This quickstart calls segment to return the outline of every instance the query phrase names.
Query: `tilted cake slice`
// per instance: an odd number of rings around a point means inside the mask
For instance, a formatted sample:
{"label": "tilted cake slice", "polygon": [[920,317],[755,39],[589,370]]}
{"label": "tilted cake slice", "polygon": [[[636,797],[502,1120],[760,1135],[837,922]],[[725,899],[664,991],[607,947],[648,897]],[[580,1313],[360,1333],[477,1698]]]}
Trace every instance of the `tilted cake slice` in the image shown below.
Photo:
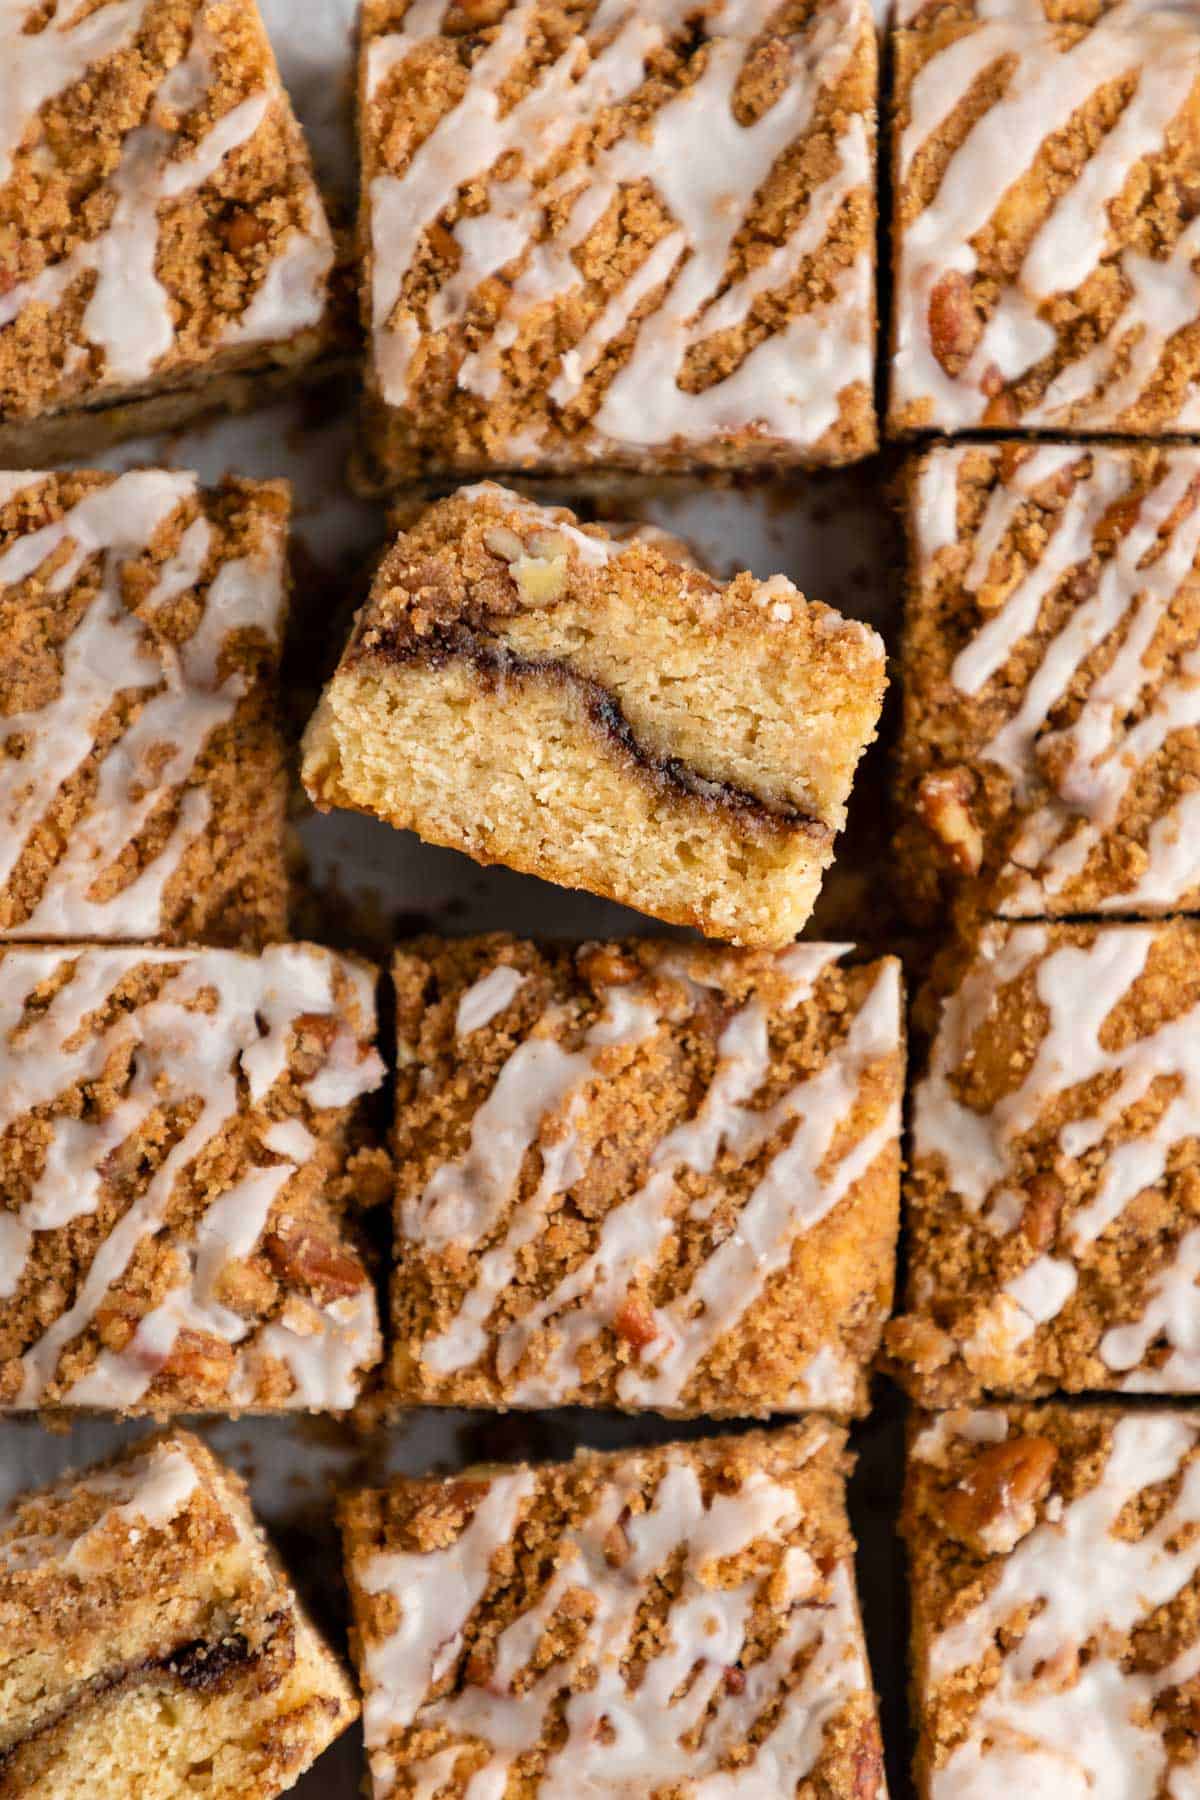
{"label": "tilted cake slice", "polygon": [[107,1463],[73,1475],[0,1511],[0,1800],[170,1800],[201,1793],[209,1800],[274,1800],[358,1716],[358,1704],[347,1676],[308,1618],[254,1520],[243,1484],[192,1435],[180,1432],[141,1441]]}
{"label": "tilted cake slice", "polygon": [[429,508],[390,551],[306,735],[302,778],[319,807],[351,806],[468,854],[605,896],[735,943],[774,948],[790,940],[808,919],[841,824],[856,762],[874,735],[885,683],[885,650],[874,631],[802,596],[788,580],[740,575],[725,585],[673,556],[660,540],[620,537],[486,482]]}
{"label": "tilted cake slice", "polygon": [[580,1453],[570,1464],[471,1470],[445,1480],[411,1480],[352,1496],[342,1513],[355,1625],[352,1638],[364,1689],[364,1722],[375,1800],[398,1794],[464,1800],[518,1793],[526,1800],[556,1800],[571,1793],[636,1795],[642,1800],[833,1797],[886,1800],[879,1732],[855,1589],[853,1541],[845,1513],[845,1434],[814,1418],[790,1429],[606,1455]]}
{"label": "tilted cake slice", "polygon": [[375,1294],[348,1217],[360,1182],[374,1177],[376,1153],[364,1151],[357,1104],[383,1077],[374,1039],[374,970],[310,945],[276,945],[256,957],[231,951],[67,946],[0,949],[0,1411],[63,1407],[162,1415],[187,1411],[346,1410],[380,1352]]}

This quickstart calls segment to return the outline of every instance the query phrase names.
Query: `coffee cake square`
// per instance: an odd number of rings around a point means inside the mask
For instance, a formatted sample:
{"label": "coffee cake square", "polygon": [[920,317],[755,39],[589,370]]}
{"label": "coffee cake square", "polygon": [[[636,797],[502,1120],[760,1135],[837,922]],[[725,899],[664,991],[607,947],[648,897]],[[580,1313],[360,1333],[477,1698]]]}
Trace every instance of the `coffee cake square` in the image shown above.
{"label": "coffee cake square", "polygon": [[219,489],[202,489],[192,474],[138,469],[123,475],[0,473],[0,911],[0,938],[195,941],[252,947],[287,934],[285,824],[287,777],[277,703],[277,680],[288,594],[287,543],[290,497],[286,484],[227,479]]}
{"label": "coffee cake square", "polygon": [[1200,924],[1179,920],[1145,925],[994,924],[946,958],[920,1008],[937,1016],[928,1067],[914,1085],[907,1189],[908,1311],[887,1328],[886,1340],[896,1371],[923,1404],[940,1408],[986,1393],[1022,1396],[1054,1390],[1200,1393]]}
{"label": "coffee cake square", "polygon": [[542,505],[491,481],[464,488],[420,512],[388,552],[304,737],[301,778],[319,808],[353,807],[432,842],[619,901],[654,917],[737,944],[773,948],[792,942],[811,915],[863,750],[873,740],[886,684],[886,653],[875,630],[805,596],[785,577],[714,579],[662,532],[581,523],[569,509]]}
{"label": "coffee cake square", "polygon": [[903,1528],[910,1561],[913,1607],[913,1688],[918,1731],[917,1790],[921,1800],[971,1800],[1011,1792],[1073,1800],[1100,1796],[1185,1796],[1200,1779],[1196,1706],[1200,1643],[1197,1577],[1200,1572],[1200,1419],[1195,1412],[1050,1405],[962,1410],[918,1422],[911,1446]]}
{"label": "coffee cake square", "polygon": [[176,427],[203,408],[244,403],[256,380],[277,379],[311,361],[330,339],[329,284],[335,249],[311,164],[254,0],[104,0],[82,7],[67,0],[7,0],[0,12],[0,64],[7,72],[0,114],[0,463],[59,460],[123,436]]}
{"label": "coffee cake square", "polygon": [[876,39],[869,0],[720,0],[699,12],[676,0],[646,13],[624,0],[595,9],[581,0],[502,0],[480,7],[365,0],[359,110],[363,169],[360,239],[369,352],[367,426],[373,478],[389,484],[434,471],[725,468],[844,462],[865,456],[877,442],[873,399]]}
{"label": "coffee cake square", "polygon": [[354,1202],[367,1183],[379,1184],[378,1155],[365,1142],[357,1103],[382,1080],[383,1066],[375,1050],[375,973],[369,966],[313,946],[289,943],[252,956],[232,951],[71,946],[0,949],[0,1412],[62,1408],[151,1414],[349,1409],[380,1350],[375,1292],[356,1245]]}
{"label": "coffee cake square", "polygon": [[773,956],[649,941],[556,947],[495,937],[416,943],[395,958],[398,1035],[396,1265],[393,1288],[392,1391],[405,1404],[536,1407],[581,1404],[689,1415],[761,1415],[820,1407],[847,1414],[866,1411],[868,1369],[890,1307],[897,1230],[903,1049],[899,963],[849,964],[844,945],[805,944]]}
{"label": "coffee cake square", "polygon": [[937,448],[911,466],[906,490],[910,572],[902,661],[904,712],[900,746],[897,869],[917,920],[948,901],[1010,917],[1163,913],[1200,904],[1200,452],[1188,447],[1008,443]]}
{"label": "coffee cake square", "polygon": [[568,1464],[472,1471],[448,1480],[407,1480],[350,1497],[341,1514],[355,1623],[352,1640],[364,1691],[365,1734],[375,1796],[519,1792],[530,1797],[606,1789],[666,1800],[685,1792],[713,1800],[744,1790],[780,1798],[824,1794],[886,1800],[880,1741],[855,1589],[852,1539],[845,1514],[845,1435],[822,1420],[782,1430],[609,1455],[581,1453]]}
{"label": "coffee cake square", "polygon": [[1200,420],[1200,92],[1200,17],[1194,7],[1144,0],[1114,6],[1110,0],[899,1],[895,43],[893,334],[888,424],[892,434],[992,427],[1132,435],[1195,432]]}

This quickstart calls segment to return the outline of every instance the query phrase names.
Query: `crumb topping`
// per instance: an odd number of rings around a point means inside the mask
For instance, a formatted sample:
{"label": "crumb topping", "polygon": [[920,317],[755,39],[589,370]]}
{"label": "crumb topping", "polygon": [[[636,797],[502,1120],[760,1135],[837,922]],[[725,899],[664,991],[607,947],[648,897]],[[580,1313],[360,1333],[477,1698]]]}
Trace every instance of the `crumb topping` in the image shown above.
{"label": "crumb topping", "polygon": [[241,871],[226,840],[237,836],[225,771],[256,782],[261,831],[244,821],[266,885],[282,873],[282,819],[271,844],[271,792],[281,754],[272,710],[286,593],[286,490],[238,483],[205,495],[192,475],[146,470],[113,477],[0,476],[0,625],[8,653],[0,680],[0,810],[7,828],[0,850],[0,933],[35,938],[153,939],[170,930],[181,910],[203,903],[179,894],[182,880],[200,878],[199,854],[229,861],[213,873],[207,910],[187,922],[212,934],[251,910],[231,883]]}
{"label": "crumb topping", "polygon": [[1048,430],[1189,431],[1200,421],[1193,343],[1200,310],[1192,267],[1200,248],[1194,140],[1200,116],[1200,31],[1191,8],[1147,5],[1071,9],[912,7],[898,37],[896,349],[892,365],[892,414],[900,429],[1024,426]]}
{"label": "crumb topping", "polygon": [[745,1784],[780,1794],[826,1778],[838,1792],[858,1767],[865,1797],[879,1793],[875,1732],[845,1528],[827,1489],[831,1449],[826,1426],[786,1435],[769,1461],[753,1437],[725,1467],[713,1445],[610,1458],[584,1456],[566,1468],[508,1473],[364,1498],[363,1511],[382,1501],[385,1541],[355,1532],[357,1510],[348,1513],[348,1548],[363,1641],[364,1719],[376,1796],[393,1793],[399,1779],[458,1795],[481,1783],[498,1791],[514,1777],[530,1795],[561,1795],[580,1781],[621,1782],[663,1800],[683,1785],[714,1800]]}
{"label": "crumb topping", "polygon": [[[965,1792],[993,1800],[1021,1785],[1057,1795],[1151,1800],[1162,1793],[1183,1794],[1195,1778],[1195,1698],[1200,1649],[1195,1582],[1200,1569],[1200,1468],[1195,1421],[1181,1414],[1048,1407],[989,1412],[934,1422],[913,1443],[905,1529],[914,1557],[922,1741],[919,1758],[933,1800]],[[966,1546],[955,1521],[967,1493],[993,1533],[992,1541]],[[1002,1465],[1029,1472],[1020,1499],[996,1476]]]}
{"label": "crumb topping", "polygon": [[[876,1266],[843,1266],[844,1286],[827,1271],[862,1254],[884,1175],[898,1149],[901,1035],[898,969],[891,961],[841,975],[844,946],[810,945],[742,960],[667,946],[591,947],[559,963],[521,955],[522,947],[485,939],[467,967],[398,958],[402,1071],[398,1105],[400,1267],[395,1302],[401,1384],[426,1398],[542,1407],[600,1395],[625,1406],[724,1411],[856,1406],[869,1341],[888,1306]],[[608,1141],[620,1120],[624,1151]],[[891,1254],[886,1222],[877,1251]]]}
{"label": "crumb topping", "polygon": [[454,0],[378,1],[367,12],[362,75],[366,152],[363,235],[369,262],[368,314],[375,393],[386,408],[401,409],[408,451],[464,468],[637,458],[665,449],[695,453],[722,442],[844,456],[854,440],[870,448],[875,35],[862,0],[796,0],[782,9],[764,0],[723,0],[697,23],[679,4],[640,14],[619,0],[520,0],[469,19]]}
{"label": "crumb topping", "polygon": [[256,8],[225,0],[104,0],[99,6],[34,5],[15,0],[0,19],[0,52],[6,68],[6,102],[0,128],[0,416],[25,417],[171,380],[211,363],[233,367],[259,357],[267,345],[296,343],[297,353],[311,355],[325,315],[334,248],[324,210]]}
{"label": "crumb topping", "polygon": [[889,1343],[914,1386],[940,1403],[980,1391],[1036,1392],[1052,1387],[1183,1393],[1200,1387],[1195,1344],[1196,1278],[1200,1271],[1200,1231],[1194,1171],[1200,1134],[1200,965],[1196,927],[1181,922],[1162,926],[990,926],[942,1001],[930,1066],[914,1092],[910,1315],[889,1327]]}
{"label": "crumb topping", "polygon": [[350,1108],[381,1079],[382,1066],[373,1048],[373,981],[366,967],[303,945],[277,946],[254,958],[223,951],[7,950],[0,959],[0,1061],[3,1065],[0,1154],[6,1207],[0,1211],[0,1404],[14,1410],[56,1405],[156,1411],[182,1405],[347,1408],[355,1397],[357,1375],[378,1355],[373,1289],[331,1203],[347,1156]]}

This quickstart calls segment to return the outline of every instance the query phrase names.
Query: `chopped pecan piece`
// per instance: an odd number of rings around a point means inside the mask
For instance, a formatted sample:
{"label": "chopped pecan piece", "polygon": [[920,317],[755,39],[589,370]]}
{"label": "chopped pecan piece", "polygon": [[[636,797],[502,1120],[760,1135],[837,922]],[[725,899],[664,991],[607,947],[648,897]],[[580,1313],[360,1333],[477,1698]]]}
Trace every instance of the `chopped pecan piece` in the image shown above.
{"label": "chopped pecan piece", "polygon": [[992,1445],[978,1456],[971,1470],[946,1497],[943,1510],[944,1524],[952,1536],[981,1555],[1008,1553],[1031,1530],[1036,1520],[1036,1502],[1047,1492],[1057,1457],[1056,1446],[1046,1438],[1024,1435]]}
{"label": "chopped pecan piece", "polygon": [[1020,1230],[1034,1249],[1045,1252],[1052,1245],[1057,1235],[1062,1209],[1066,1200],[1066,1192],[1060,1180],[1051,1173],[1042,1173],[1034,1176],[1029,1185],[1028,1198],[1021,1213]]}
{"label": "chopped pecan piece", "polygon": [[921,781],[917,796],[917,810],[923,824],[936,840],[943,858],[960,874],[976,875],[982,865],[984,845],[982,833],[968,805],[975,788],[974,779],[966,768],[957,768],[929,774]]}
{"label": "chopped pecan piece", "polygon": [[627,1296],[613,1317],[613,1327],[618,1336],[639,1351],[654,1341],[658,1333],[658,1328],[648,1307],[641,1301],[631,1296]]}
{"label": "chopped pecan piece", "polygon": [[357,1258],[311,1231],[297,1229],[292,1231],[270,1233],[263,1239],[263,1251],[286,1284],[302,1286],[324,1303],[357,1293],[366,1285],[366,1271]]}
{"label": "chopped pecan piece", "polygon": [[970,285],[962,272],[951,270],[942,276],[931,290],[928,308],[928,328],[933,355],[947,374],[958,375],[978,343],[983,331],[983,322],[975,307]]}

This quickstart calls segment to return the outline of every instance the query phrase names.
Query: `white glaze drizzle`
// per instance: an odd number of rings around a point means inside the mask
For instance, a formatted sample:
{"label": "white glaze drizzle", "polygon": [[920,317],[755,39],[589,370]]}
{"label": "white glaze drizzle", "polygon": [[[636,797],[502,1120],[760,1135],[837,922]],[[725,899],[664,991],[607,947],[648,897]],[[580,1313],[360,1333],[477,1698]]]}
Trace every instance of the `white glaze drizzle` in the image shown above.
{"label": "white glaze drizzle", "polygon": [[460,1040],[483,1028],[507,1008],[528,977],[510,965],[496,965],[461,996],[456,1013],[455,1034]]}
{"label": "white glaze drizzle", "polygon": [[122,1556],[132,1554],[145,1531],[163,1531],[183,1512],[199,1485],[199,1473],[186,1450],[166,1440],[123,1462],[116,1468],[73,1480],[57,1494],[36,1497],[40,1499],[102,1500],[105,1504],[95,1519],[81,1533],[18,1533],[6,1538],[6,1527],[20,1524],[18,1507],[0,1516],[0,1572],[25,1572],[54,1565],[83,1580],[103,1572]]}
{"label": "white glaze drizzle", "polygon": [[[412,1793],[431,1799],[453,1772],[458,1743],[482,1743],[490,1754],[465,1787],[466,1800],[500,1800],[516,1758],[540,1742],[549,1708],[578,1670],[593,1669],[596,1678],[565,1700],[566,1740],[547,1757],[537,1790],[549,1800],[584,1794],[644,1793],[680,1781],[706,1800],[766,1800],[796,1789],[818,1762],[827,1723],[868,1689],[850,1568],[840,1561],[831,1572],[828,1595],[818,1595],[819,1573],[806,1551],[786,1541],[800,1519],[794,1492],[761,1471],[749,1473],[737,1491],[704,1501],[695,1472],[680,1458],[671,1460],[646,1511],[625,1515],[645,1488],[639,1457],[605,1477],[584,1520],[558,1540],[554,1572],[538,1597],[501,1632],[488,1685],[461,1686],[443,1699],[424,1699],[432,1680],[452,1668],[497,1548],[511,1535],[513,1516],[533,1487],[527,1474],[499,1477],[455,1546],[423,1557],[378,1555],[368,1564],[369,1592],[389,1591],[401,1612],[396,1632],[368,1649],[365,1721],[378,1800],[393,1790],[395,1772],[387,1741],[409,1723],[445,1728],[456,1742],[406,1770]],[[774,1550],[775,1604],[785,1616],[781,1632],[764,1657],[744,1669],[744,1686],[735,1694],[724,1680],[743,1652],[752,1608],[764,1582],[761,1571],[732,1585],[719,1566],[753,1545]],[[684,1566],[661,1649],[634,1686],[619,1666],[650,1582],[682,1553]],[[591,1613],[574,1649],[539,1675],[529,1661],[567,1593],[589,1597]],[[720,1764],[775,1699],[800,1653],[810,1653],[804,1672],[748,1764],[724,1773]],[[629,1552],[616,1566],[606,1553],[617,1527]]]}
{"label": "white glaze drizzle", "polygon": [[[900,177],[907,178],[917,156],[984,72],[1003,58],[1016,63],[1000,98],[978,117],[950,158],[931,202],[904,229],[899,249],[896,350],[892,366],[893,404],[931,403],[924,423],[950,430],[980,425],[988,403],[982,379],[992,367],[1012,383],[1055,350],[1056,332],[1039,310],[1056,295],[1077,292],[1110,250],[1110,203],[1119,196],[1142,159],[1165,150],[1169,130],[1200,75],[1200,36],[1188,8],[1120,4],[1065,49],[1037,9],[1015,11],[1009,0],[982,0],[977,27],[952,39],[923,63],[908,92],[910,118],[900,142]],[[1113,326],[1057,376],[1040,399],[1021,413],[1024,426],[1093,428],[1115,425],[1149,385],[1173,334],[1200,318],[1200,282],[1191,265],[1200,252],[1200,229],[1193,220],[1161,260],[1126,249],[1115,259],[1128,291]],[[979,266],[974,244],[1015,182],[1030,171],[1048,136],[1062,129],[1102,86],[1135,75],[1135,93],[1069,188],[1052,203],[1013,280],[1001,286],[999,299],[964,368],[951,376],[934,356],[929,324],[930,300],[936,285],[950,272],[969,279]],[[1173,423],[1185,428],[1200,419],[1196,396],[1188,390]]]}
{"label": "white glaze drizzle", "polygon": [[[275,76],[216,120],[186,157],[175,156],[181,124],[203,103],[225,50],[208,26],[207,7],[200,8],[187,54],[163,76],[144,122],[124,136],[116,168],[107,180],[115,202],[108,226],[0,296],[0,331],[30,307],[58,308],[77,282],[90,276],[95,282],[82,319],[82,341],[100,355],[99,386],[117,388],[146,381],[176,344],[174,302],[157,275],[162,210],[212,180],[226,159],[253,140],[262,126],[288,106]],[[26,9],[10,4],[0,18],[0,152],[0,185],[11,173],[11,155],[43,105],[81,80],[95,61],[131,45],[145,10],[145,0],[112,0],[75,25],[58,20],[32,36],[22,30]],[[320,322],[326,303],[326,280],[334,259],[332,237],[315,184],[310,179],[300,196],[305,222],[291,230],[239,317],[215,323],[211,349],[285,339]],[[6,115],[5,100],[21,110]]]}
{"label": "white glaze drizzle", "polygon": [[[1196,1445],[1196,1425],[1179,1414],[1134,1413],[1116,1422],[1107,1459],[1095,1484],[1068,1504],[1054,1508],[1004,1558],[982,1601],[932,1640],[927,1675],[935,1686],[998,1654],[999,1678],[983,1688],[963,1736],[931,1778],[931,1800],[1006,1800],[1013,1791],[1060,1800],[1154,1800],[1164,1792],[1179,1800],[1194,1792],[1186,1770],[1176,1769],[1164,1786],[1168,1760],[1163,1734],[1149,1714],[1157,1694],[1200,1673],[1200,1642],[1190,1644],[1159,1670],[1125,1667],[1106,1635],[1129,1633],[1182,1591],[1200,1569],[1200,1463],[1187,1459]],[[1179,1491],[1141,1537],[1114,1534],[1121,1511],[1141,1493],[1179,1477]]]}
{"label": "white glaze drizzle", "polygon": [[[1161,1183],[1178,1148],[1200,1136],[1200,1021],[1192,1008],[1115,1049],[1101,1042],[1105,1022],[1142,973],[1159,927],[1112,926],[1101,928],[1090,946],[1051,943],[1045,926],[990,927],[981,940],[975,961],[957,991],[944,1002],[928,1073],[915,1087],[912,1146],[918,1163],[941,1168],[955,1201],[979,1217],[981,1229],[1007,1235],[1018,1217],[1003,1202],[1016,1183],[1018,1145],[1061,1096],[1102,1077],[1104,1096],[1089,1114],[1073,1107],[1057,1138],[1057,1157],[1073,1160],[1090,1156],[1159,1083],[1175,1089],[1155,1119],[1106,1149],[1089,1200],[1072,1215],[1067,1240],[1054,1256],[1037,1255],[995,1295],[980,1295],[974,1331],[962,1347],[968,1365],[1006,1359],[1042,1325],[1056,1318],[1075,1292],[1079,1262],[1139,1195]],[[1141,1318],[1105,1332],[1096,1350],[1120,1386],[1179,1392],[1200,1387],[1200,1244],[1194,1231],[1185,1236],[1147,1296]],[[1003,988],[1034,967],[1037,996],[1048,1016],[1030,1068],[984,1115],[960,1099],[956,1084],[973,1041],[984,1030]],[[1172,1350],[1158,1370],[1142,1372],[1137,1366],[1160,1333]]]}
{"label": "white glaze drizzle", "polygon": [[[640,1364],[624,1369],[617,1386],[625,1404],[677,1406],[697,1369],[789,1260],[795,1240],[829,1214],[897,1138],[900,1119],[896,1103],[856,1142],[840,1145],[832,1168],[827,1159],[857,1100],[864,1069],[900,1053],[900,997],[898,972],[891,962],[882,968],[839,1045],[817,1071],[764,1109],[753,1104],[771,1073],[767,1007],[755,996],[724,1026],[712,1079],[692,1115],[671,1128],[652,1152],[639,1190],[605,1214],[593,1250],[546,1296],[496,1335],[497,1371],[517,1405],[553,1405],[579,1385],[579,1352],[609,1329],[631,1285],[656,1263],[668,1237],[689,1219],[700,1223],[711,1214],[712,1198],[680,1202],[677,1178],[686,1170],[710,1175],[721,1153],[747,1163],[794,1123],[786,1144],[767,1165],[739,1213],[734,1232],[713,1248],[686,1291],[650,1314],[655,1335]],[[422,1343],[420,1357],[434,1375],[468,1368],[488,1352],[490,1314],[514,1275],[520,1253],[540,1233],[552,1202],[583,1176],[590,1151],[581,1146],[571,1119],[589,1083],[599,1079],[594,1056],[616,1043],[632,1047],[650,1037],[658,1021],[637,987],[610,989],[580,1051],[566,1052],[548,1036],[531,1034],[512,1053],[472,1122],[470,1145],[461,1161],[438,1168],[420,1197],[402,1208],[402,1235],[416,1247],[477,1246],[505,1227],[479,1258],[471,1286],[450,1322]],[[845,953],[845,945],[800,945],[778,955],[777,970],[789,980],[788,1010],[810,997],[822,971]],[[844,1362],[815,1359],[796,1385],[795,1404],[841,1404],[854,1375]],[[682,949],[664,952],[655,970],[694,996],[723,980],[721,969]],[[513,1206],[525,1155],[536,1143],[543,1166],[533,1193]],[[539,1355],[521,1368],[535,1342]]]}
{"label": "white glaze drizzle", "polygon": [[150,614],[184,593],[196,591],[204,606],[195,632],[176,649],[156,642],[121,596],[123,563],[144,553],[155,533],[200,493],[195,476],[159,471],[132,471],[88,492],[62,518],[14,540],[0,555],[0,590],[34,576],[55,555],[63,558],[45,580],[47,593],[66,595],[86,565],[99,562],[96,593],[61,650],[62,668],[57,694],[32,712],[0,716],[0,732],[23,741],[23,754],[0,765],[0,813],[7,828],[0,843],[0,885],[10,879],[31,834],[51,809],[60,788],[93,752],[100,722],[118,694],[143,694],[138,718],[112,742],[100,765],[97,788],[56,863],[29,918],[3,935],[42,939],[58,937],[151,938],[162,932],[162,896],[186,852],[207,827],[211,802],[202,786],[186,792],[164,844],[133,880],[98,899],[91,890],[145,827],[151,816],[188,777],[214,731],[232,718],[246,687],[239,671],[218,677],[219,652],[232,630],[251,627],[278,644],[285,592],[284,537],[272,532],[251,555],[227,561],[204,586],[213,533],[202,513],[185,528],[178,550],[162,566],[144,606]]}
{"label": "white glaze drizzle", "polygon": [[[975,755],[1002,768],[1012,781],[1015,804],[1029,808],[1000,875],[1002,915],[1019,917],[1055,906],[1106,841],[1139,774],[1173,735],[1200,727],[1200,653],[1185,650],[1175,672],[1164,675],[1152,656],[1156,635],[1195,569],[1200,549],[1200,509],[1190,492],[1200,479],[1200,453],[1184,449],[1167,452],[1162,477],[1141,499],[1136,518],[1101,562],[1097,588],[1071,610],[1028,677],[1018,707]],[[1129,462],[1120,452],[1097,447],[1089,476],[1079,470],[1036,562],[956,657],[950,676],[957,690],[969,696],[985,694],[992,677],[1011,668],[1037,624],[1044,604],[1068,572],[1088,560],[1101,519],[1133,491]],[[1200,880],[1195,798],[1187,794],[1157,820],[1148,842],[1149,865],[1129,888],[1097,897],[1094,910],[1170,911]],[[1038,447],[992,490],[962,583],[969,594],[981,588],[1031,494],[1082,456],[1078,448]],[[952,522],[961,452],[932,452],[919,480],[918,555],[925,560],[958,536]],[[1107,668],[1092,680],[1074,722],[1051,733],[1047,723],[1086,661],[1118,631],[1124,635]],[[927,535],[919,522],[927,516],[934,522]]]}
{"label": "white glaze drizzle", "polygon": [[[722,291],[731,246],[749,205],[781,155],[809,129],[819,94],[840,80],[866,16],[859,0],[830,0],[804,35],[788,40],[792,58],[787,88],[762,117],[745,127],[733,116],[732,97],[748,51],[772,18],[772,0],[724,0],[706,24],[712,35],[706,65],[694,84],[659,107],[647,125],[598,152],[584,172],[572,167],[539,186],[537,175],[588,118],[629,98],[644,83],[648,58],[687,22],[680,0],[657,0],[635,12],[622,0],[602,0],[585,34],[573,39],[524,96],[501,115],[497,93],[525,50],[535,0],[517,0],[474,62],[465,95],[417,149],[404,175],[378,174],[370,187],[374,367],[384,399],[395,406],[413,403],[409,372],[423,329],[439,331],[458,324],[481,281],[514,264],[507,305],[490,337],[459,368],[459,385],[491,401],[510,377],[505,358],[532,314],[555,303],[582,285],[576,254],[624,188],[650,183],[674,222],[560,362],[548,391],[557,408],[574,401],[594,365],[644,301],[661,289],[659,301],[640,322],[631,352],[609,383],[584,438],[591,448],[706,440],[753,426],[788,444],[814,443],[837,421],[842,389],[871,379],[872,270],[865,255],[838,273],[830,299],[796,315],[755,347],[729,375],[694,394],[678,381],[689,352],[717,333],[742,325],[759,295],[785,289],[810,253],[819,250],[842,204],[872,181],[873,151],[864,118],[842,115],[837,167],[817,189],[788,240]],[[420,324],[402,302],[402,286],[427,229],[471,180],[488,188],[489,208],[451,227],[461,258]],[[368,46],[366,86],[369,101],[403,61],[439,34],[447,9],[439,0],[417,0],[396,33]],[[536,461],[543,428],[526,426],[504,449],[511,461]],[[488,173],[513,150],[523,153],[521,169],[501,182]],[[552,207],[564,212],[552,234],[541,236]]]}
{"label": "white glaze drizzle", "polygon": [[[143,1242],[161,1230],[178,1180],[243,1111],[238,1076],[247,1084],[250,1108],[260,1108],[285,1068],[293,1023],[303,1015],[333,1015],[339,1024],[329,1056],[355,1060],[359,1095],[378,1085],[383,1065],[359,1040],[373,1032],[374,1000],[370,974],[360,966],[311,947],[281,945],[254,957],[218,950],[172,952],[134,949],[10,950],[0,962],[0,1129],[53,1102],[66,1086],[96,1080],[111,1058],[129,1057],[130,1072],[118,1105],[102,1120],[53,1117],[53,1140],[29,1201],[20,1210],[0,1213],[0,1257],[6,1297],[20,1290],[35,1234],[96,1210],[103,1162],[159,1107],[200,1101],[198,1114],[98,1247],[72,1303],[22,1356],[23,1383],[14,1405],[27,1410],[42,1401],[64,1350],[85,1330]],[[248,1406],[256,1394],[255,1374],[268,1354],[286,1362],[295,1383],[285,1406],[318,1406],[329,1392],[347,1393],[351,1345],[369,1362],[378,1337],[370,1297],[357,1296],[322,1307],[295,1299],[265,1331],[219,1303],[213,1291],[226,1264],[251,1254],[312,1136],[289,1129],[284,1149],[275,1127],[262,1120],[264,1151],[280,1160],[251,1167],[204,1211],[193,1239],[172,1244],[180,1278],[120,1352],[103,1350],[58,1403],[107,1407],[131,1407],[142,1398],[184,1328],[198,1329],[238,1346],[230,1403]],[[86,1024],[126,974],[144,965],[171,971],[158,997],[94,1030]],[[24,998],[67,965],[73,973],[45,1011],[22,1025]],[[311,1106],[321,1107],[318,1073],[299,1089]],[[335,976],[348,984],[344,1010],[335,998]]]}

